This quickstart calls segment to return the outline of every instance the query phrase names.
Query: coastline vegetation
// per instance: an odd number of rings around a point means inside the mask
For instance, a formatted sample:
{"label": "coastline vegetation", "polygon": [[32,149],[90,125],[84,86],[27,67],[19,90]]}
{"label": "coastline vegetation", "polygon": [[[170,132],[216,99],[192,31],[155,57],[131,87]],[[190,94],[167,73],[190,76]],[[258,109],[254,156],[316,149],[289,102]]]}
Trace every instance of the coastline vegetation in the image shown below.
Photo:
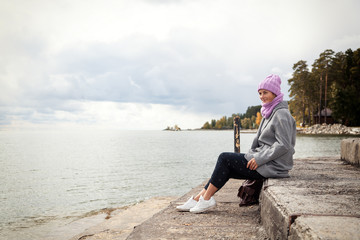
{"label": "coastline vegetation", "polygon": [[348,126],[360,126],[360,99],[359,95],[360,89],[360,48],[354,51],[348,49],[345,53],[341,52],[336,53],[332,50],[328,49],[321,53],[318,59],[315,59],[310,72],[306,61],[301,60],[293,65],[293,73],[292,78],[287,81],[290,86],[289,95],[291,99],[289,103],[290,110],[298,123],[305,125],[339,123]]}
{"label": "coastline vegetation", "polygon": [[252,106],[248,107],[246,113],[242,114],[239,113],[235,114],[235,113],[230,117],[224,116],[218,120],[214,119],[213,118],[210,122],[206,122],[201,128],[202,129],[213,129],[220,130],[233,129],[233,123],[234,117],[239,116],[240,118],[240,125],[242,129],[256,129],[258,128],[261,121],[262,117],[260,113],[261,105],[256,105],[258,106]]}
{"label": "coastline vegetation", "polygon": [[[294,64],[292,77],[288,80],[290,96],[289,107],[291,113],[294,117],[299,125],[303,126],[307,125],[337,123],[347,126],[360,126],[360,48],[354,51],[348,49],[345,53],[341,52],[336,53],[332,50],[328,49],[319,54],[319,58],[314,60],[311,71],[309,69],[306,61],[301,60]],[[202,126],[201,129],[232,129],[234,116],[239,116],[241,121],[241,129],[257,129],[262,118],[260,113],[261,105],[248,107],[246,114],[234,114],[230,117],[223,116],[222,118],[217,120],[213,119]]]}

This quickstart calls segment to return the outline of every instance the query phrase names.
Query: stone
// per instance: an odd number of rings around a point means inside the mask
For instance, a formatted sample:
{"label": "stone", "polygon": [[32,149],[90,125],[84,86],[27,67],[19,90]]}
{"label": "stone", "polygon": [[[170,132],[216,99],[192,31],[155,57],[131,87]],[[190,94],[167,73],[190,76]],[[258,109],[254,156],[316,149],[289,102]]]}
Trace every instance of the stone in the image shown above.
{"label": "stone", "polygon": [[360,134],[360,130],[359,128],[355,128],[347,127],[343,125],[339,124],[325,124],[319,125],[321,124],[316,124],[312,126],[307,128],[302,129],[299,131],[300,133],[309,134],[326,134],[345,135],[358,135]]}
{"label": "stone", "polygon": [[[360,169],[345,163],[338,158],[317,158],[295,159],[293,169],[290,173],[291,178],[277,179],[268,179],[264,186],[260,199],[260,210],[262,224],[269,238],[272,239],[360,239],[359,221],[360,213]],[[335,230],[336,234],[330,232]]]}
{"label": "stone", "polygon": [[299,216],[294,222],[291,227],[288,240],[315,239],[339,239],[356,240],[360,238],[360,218],[356,216],[353,217],[349,216]]}
{"label": "stone", "polygon": [[346,161],[354,165],[360,166],[360,138],[350,138],[346,139],[343,139],[341,142],[341,159]]}

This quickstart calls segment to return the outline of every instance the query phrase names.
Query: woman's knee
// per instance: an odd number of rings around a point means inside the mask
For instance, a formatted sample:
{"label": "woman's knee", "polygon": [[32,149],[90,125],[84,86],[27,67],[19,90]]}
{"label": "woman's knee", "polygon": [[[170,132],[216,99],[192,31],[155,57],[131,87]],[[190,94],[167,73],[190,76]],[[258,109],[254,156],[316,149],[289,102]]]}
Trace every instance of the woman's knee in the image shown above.
{"label": "woman's knee", "polygon": [[219,158],[226,159],[232,158],[232,155],[235,153],[231,152],[222,152],[219,156]]}
{"label": "woman's knee", "polygon": [[218,158],[217,162],[220,163],[224,163],[225,162],[227,158],[226,157],[227,154],[225,152],[221,153],[218,157]]}
{"label": "woman's knee", "polygon": [[233,153],[224,152],[220,154],[217,161],[217,165],[228,166],[230,166],[231,160],[231,156],[229,156]]}

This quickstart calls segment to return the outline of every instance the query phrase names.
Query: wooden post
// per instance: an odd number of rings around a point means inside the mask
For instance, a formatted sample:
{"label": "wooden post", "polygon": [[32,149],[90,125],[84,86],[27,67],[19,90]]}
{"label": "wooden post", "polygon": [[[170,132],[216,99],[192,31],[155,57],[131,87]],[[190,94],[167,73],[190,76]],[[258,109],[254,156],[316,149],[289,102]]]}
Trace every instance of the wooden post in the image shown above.
{"label": "wooden post", "polygon": [[239,116],[235,116],[234,119],[234,150],[236,153],[240,153],[240,118]]}

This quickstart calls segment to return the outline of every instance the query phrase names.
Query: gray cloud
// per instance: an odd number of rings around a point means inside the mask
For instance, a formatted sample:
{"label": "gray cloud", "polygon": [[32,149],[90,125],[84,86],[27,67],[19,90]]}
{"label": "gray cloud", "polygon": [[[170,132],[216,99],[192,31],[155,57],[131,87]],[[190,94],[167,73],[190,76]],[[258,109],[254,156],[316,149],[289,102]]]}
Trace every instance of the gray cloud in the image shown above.
{"label": "gray cloud", "polygon": [[[56,56],[57,64],[51,75],[44,79],[45,87],[38,89],[38,99],[60,99],[109,101],[126,102],[157,103],[175,105],[187,105],[195,111],[228,112],[235,107],[233,103],[237,103],[241,93],[244,97],[239,108],[243,109],[247,106],[246,99],[253,95],[249,93],[247,86],[237,81],[238,77],[227,73],[228,69],[222,61],[213,56],[196,44],[186,43],[178,46],[170,41],[166,43],[145,37],[137,42],[136,36],[134,40],[119,41],[111,44],[100,44],[83,46],[79,49],[75,48],[67,50]],[[228,110],[223,107],[229,104]],[[35,91],[31,87],[29,91]],[[130,49],[135,49],[134,53]]]}
{"label": "gray cloud", "polygon": [[[256,90],[257,84],[268,74],[277,72],[283,79],[282,88],[286,95],[288,89],[287,81],[292,71],[292,65],[299,60],[307,60],[309,65],[324,49],[331,48],[336,51],[344,51],[348,48],[360,47],[360,31],[357,26],[360,18],[356,11],[360,3],[356,1],[333,1],[330,5],[327,1],[293,3],[288,1],[245,3],[238,1],[213,1],[208,6],[207,1],[145,1],[125,5],[117,1],[105,6],[101,1],[93,1],[86,10],[78,3],[53,6],[46,1],[40,1],[45,10],[41,10],[28,2],[26,6],[0,3],[1,18],[0,47],[2,54],[0,61],[0,123],[7,124],[16,118],[37,121],[47,121],[57,110],[81,115],[83,109],[78,105],[68,103],[74,101],[91,101],[123,103],[165,104],[193,112],[223,115],[245,111],[248,106],[259,104]],[[98,12],[99,6],[104,7]]]}

